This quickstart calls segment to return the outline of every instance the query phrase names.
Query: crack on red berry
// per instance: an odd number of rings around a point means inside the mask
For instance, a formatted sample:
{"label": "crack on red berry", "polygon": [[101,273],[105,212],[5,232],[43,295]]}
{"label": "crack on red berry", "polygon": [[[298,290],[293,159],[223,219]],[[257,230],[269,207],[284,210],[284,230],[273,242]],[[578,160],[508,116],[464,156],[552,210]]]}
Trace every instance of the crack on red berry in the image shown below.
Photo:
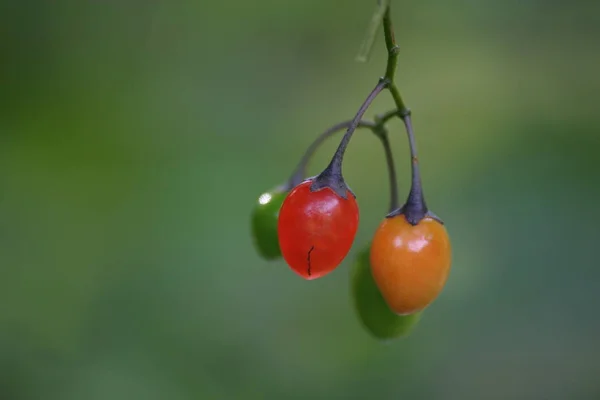
{"label": "crack on red berry", "polygon": [[308,266],[307,270],[308,276],[311,276],[311,254],[315,247],[313,244],[308,252],[307,259]]}

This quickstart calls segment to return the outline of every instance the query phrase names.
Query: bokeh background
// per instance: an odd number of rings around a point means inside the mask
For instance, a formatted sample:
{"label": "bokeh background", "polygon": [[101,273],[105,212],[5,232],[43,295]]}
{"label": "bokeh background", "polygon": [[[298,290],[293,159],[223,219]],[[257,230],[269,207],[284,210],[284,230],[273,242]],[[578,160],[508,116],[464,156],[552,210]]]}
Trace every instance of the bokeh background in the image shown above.
{"label": "bokeh background", "polygon": [[[330,125],[351,117],[384,70],[385,56],[381,34],[368,64],[353,62],[376,1],[365,0],[145,1],[33,1],[1,0],[0,5],[0,399],[94,400],[99,399],[600,399],[600,266],[598,261],[600,172],[600,3],[589,1],[393,1],[393,16],[401,51],[398,81],[413,113],[428,204],[446,223],[454,246],[453,267],[447,287],[409,338],[382,344],[370,337],[354,315],[349,290],[349,266],[387,211],[388,193],[385,163],[378,141],[366,133],[357,133],[348,149],[344,172],[361,206],[361,224],[354,248],[342,266],[325,278],[307,283],[280,262],[268,263],[256,256],[249,231],[249,214],[259,194],[283,182],[315,136]],[[400,122],[390,124],[403,198],[408,190],[408,150]],[[339,141],[330,140],[315,157],[309,171],[316,174],[325,166]],[[372,116],[393,106],[384,93],[366,114]]]}

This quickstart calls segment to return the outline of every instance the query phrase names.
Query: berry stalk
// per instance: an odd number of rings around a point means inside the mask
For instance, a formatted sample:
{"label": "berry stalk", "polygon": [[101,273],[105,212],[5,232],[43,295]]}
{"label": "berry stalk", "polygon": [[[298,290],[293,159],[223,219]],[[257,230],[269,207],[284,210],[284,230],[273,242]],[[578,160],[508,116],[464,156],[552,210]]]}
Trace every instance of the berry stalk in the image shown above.
{"label": "berry stalk", "polygon": [[411,110],[405,105],[400,92],[395,82],[395,72],[397,67],[398,59],[399,47],[396,43],[391,18],[391,7],[388,5],[383,17],[384,34],[388,58],[385,79],[389,80],[387,88],[390,92],[398,111],[398,116],[403,120],[409,144],[411,159],[411,188],[406,203],[401,207],[389,213],[387,217],[393,217],[403,213],[407,221],[413,226],[418,224],[424,217],[429,216],[441,222],[438,217],[428,211],[423,192],[415,137],[411,119]]}
{"label": "berry stalk", "polygon": [[334,154],[330,163],[314,180],[311,186],[311,191],[316,191],[328,186],[341,197],[347,199],[347,192],[349,192],[355,197],[353,193],[345,183],[342,173],[342,164],[345,151],[352,136],[359,124],[363,116],[376,97],[387,87],[389,82],[386,78],[381,78],[377,84],[360,107],[352,121]]}
{"label": "berry stalk", "polygon": [[[288,180],[283,186],[284,190],[288,191],[302,182],[306,176],[306,170],[311,158],[321,145],[329,138],[344,129],[348,129],[351,125],[353,120],[348,120],[336,124],[330,127],[319,135],[309,146],[302,157],[297,166]],[[367,128],[382,140],[386,156],[386,161],[388,165],[388,169],[393,167],[393,160],[391,156],[391,150],[389,147],[389,141],[387,137],[387,131],[384,125],[390,120],[398,115],[398,111],[394,109],[375,117],[375,122],[364,120],[359,121],[357,128]],[[395,168],[393,172],[394,178],[392,187],[396,186],[395,177]]]}
{"label": "berry stalk", "polygon": [[387,166],[388,170],[388,175],[390,187],[390,207],[389,205],[390,212],[398,208],[398,189],[396,173],[392,150],[390,144],[387,130],[384,129],[379,137],[381,141],[384,148],[386,159]]}
{"label": "berry stalk", "polygon": [[[344,129],[348,129],[352,125],[352,120],[347,120],[332,126],[325,131],[316,138],[307,149],[287,183],[285,188],[289,190],[301,183],[304,179],[306,175],[306,169],[310,160],[318,148],[330,137]],[[369,128],[373,129],[375,125],[373,122],[365,121],[359,121],[356,128]]]}

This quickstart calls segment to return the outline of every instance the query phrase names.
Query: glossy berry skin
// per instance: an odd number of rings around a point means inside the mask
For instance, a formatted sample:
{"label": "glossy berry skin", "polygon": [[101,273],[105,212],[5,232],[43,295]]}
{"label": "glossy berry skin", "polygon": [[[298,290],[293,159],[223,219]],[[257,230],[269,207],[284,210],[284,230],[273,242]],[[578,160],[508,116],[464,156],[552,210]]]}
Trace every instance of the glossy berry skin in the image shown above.
{"label": "glossy berry skin", "polygon": [[281,251],[279,245],[277,230],[278,218],[281,206],[288,192],[277,189],[274,190],[264,193],[259,197],[257,202],[252,211],[251,218],[251,225],[253,241],[256,249],[261,256],[268,260],[273,260],[281,257]]}
{"label": "glossy berry skin", "polygon": [[451,247],[448,235],[443,224],[427,216],[414,226],[407,222],[403,214],[393,217],[387,218],[380,224],[373,238],[370,254],[370,259],[373,277],[387,303],[394,312],[400,315],[407,315],[423,310],[436,299],[445,285],[451,267]]}
{"label": "glossy berry skin", "polygon": [[421,317],[421,313],[416,313],[404,316],[398,315],[391,310],[382,295],[374,280],[371,272],[370,257],[370,247],[365,247],[367,248],[360,252],[352,268],[351,285],[351,292],[355,310],[360,321],[367,331],[376,338],[382,340],[389,340],[408,335],[417,324]]}
{"label": "glossy berry skin", "polygon": [[359,209],[354,197],[349,190],[345,200],[327,186],[314,192],[310,190],[312,180],[307,180],[295,187],[286,198],[280,210],[278,225],[279,242],[283,257],[292,270],[305,279],[312,280],[323,276],[334,270],[342,261],[350,250],[357,231],[359,220]]}

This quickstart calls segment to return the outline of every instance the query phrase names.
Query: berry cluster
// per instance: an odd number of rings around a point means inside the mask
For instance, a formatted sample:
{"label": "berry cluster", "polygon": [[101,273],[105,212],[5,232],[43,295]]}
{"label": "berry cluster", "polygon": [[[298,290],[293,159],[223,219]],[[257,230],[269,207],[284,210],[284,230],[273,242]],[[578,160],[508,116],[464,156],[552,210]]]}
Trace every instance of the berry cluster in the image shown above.
{"label": "berry cluster", "polygon": [[[451,261],[451,248],[447,232],[442,221],[427,209],[423,194],[410,111],[405,106],[394,80],[398,51],[393,34],[388,0],[381,8],[388,59],[386,72],[368,96],[353,119],[333,126],[317,138],[307,151],[289,180],[284,184],[260,196],[252,216],[253,237],[259,253],[267,259],[283,258],[292,270],[304,279],[313,280],[329,274],[341,264],[353,245],[359,223],[359,209],[355,195],[345,182],[342,173],[342,162],[347,145],[357,128],[365,128],[375,134],[382,142],[388,166],[391,192],[390,211],[380,224],[368,246],[359,253],[352,272],[351,286],[357,313],[365,327],[375,336],[381,339],[390,339],[407,334],[420,318],[422,311],[436,299],[442,290],[449,274]],[[402,206],[398,205],[396,174],[386,126],[387,121],[400,117],[406,129],[411,155],[411,187],[407,200]],[[327,167],[320,174],[305,179],[306,164],[323,140],[344,129],[346,133]],[[389,90],[397,107],[371,121],[361,119],[373,101],[383,90]]]}

